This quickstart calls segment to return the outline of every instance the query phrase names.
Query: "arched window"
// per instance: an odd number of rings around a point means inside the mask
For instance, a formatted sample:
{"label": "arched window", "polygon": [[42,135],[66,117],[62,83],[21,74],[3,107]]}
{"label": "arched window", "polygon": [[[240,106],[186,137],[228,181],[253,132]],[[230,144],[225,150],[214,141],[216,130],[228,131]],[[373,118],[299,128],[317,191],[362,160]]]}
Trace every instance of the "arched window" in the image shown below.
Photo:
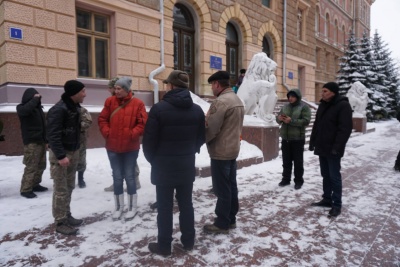
{"label": "arched window", "polygon": [[231,85],[235,85],[237,81],[238,75],[238,54],[239,44],[238,35],[235,27],[232,23],[228,22],[227,24],[226,31],[226,57],[227,71],[229,72],[230,76],[230,81]]}
{"label": "arched window", "polygon": [[352,16],[353,14],[353,0],[350,0],[349,7],[349,11],[351,12],[349,12]]}
{"label": "arched window", "polygon": [[342,44],[345,45],[346,43],[346,32],[344,24],[342,27],[342,37],[343,35],[342,39],[343,37]]}
{"label": "arched window", "polygon": [[194,39],[195,29],[193,19],[189,11],[184,5],[180,4],[176,4],[173,9],[173,15],[174,23],[173,21],[174,41],[174,69],[183,70],[189,74],[189,89],[194,93],[194,76],[195,72],[194,53]]}
{"label": "arched window", "polygon": [[320,30],[320,11],[319,6],[316,6],[315,21],[315,32],[317,36],[319,36]]}
{"label": "arched window", "polygon": [[273,44],[272,40],[268,34],[266,34],[263,38],[262,48],[262,52],[266,53],[269,58],[272,59],[273,59],[273,55],[274,53],[273,48]]}
{"label": "arched window", "polygon": [[326,13],[325,20],[325,30],[324,35],[325,33],[325,38],[329,40],[330,28],[330,18],[328,13]]}
{"label": "arched window", "polygon": [[334,44],[336,45],[338,42],[338,33],[339,29],[338,26],[338,22],[335,18],[335,22],[334,35]]}

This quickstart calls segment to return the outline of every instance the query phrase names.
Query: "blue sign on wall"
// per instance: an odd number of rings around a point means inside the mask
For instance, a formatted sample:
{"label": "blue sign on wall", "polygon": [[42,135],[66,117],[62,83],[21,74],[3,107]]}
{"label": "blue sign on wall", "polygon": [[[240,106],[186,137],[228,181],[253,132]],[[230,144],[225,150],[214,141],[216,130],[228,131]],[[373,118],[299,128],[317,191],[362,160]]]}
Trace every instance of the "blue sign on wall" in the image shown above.
{"label": "blue sign on wall", "polygon": [[22,29],[13,27],[10,27],[9,34],[11,39],[13,39],[22,40],[23,38],[23,33]]}
{"label": "blue sign on wall", "polygon": [[294,77],[294,76],[293,72],[288,72],[288,77],[289,79],[293,79]]}
{"label": "blue sign on wall", "polygon": [[215,69],[222,70],[222,59],[221,57],[211,56],[210,57],[210,67],[211,69]]}

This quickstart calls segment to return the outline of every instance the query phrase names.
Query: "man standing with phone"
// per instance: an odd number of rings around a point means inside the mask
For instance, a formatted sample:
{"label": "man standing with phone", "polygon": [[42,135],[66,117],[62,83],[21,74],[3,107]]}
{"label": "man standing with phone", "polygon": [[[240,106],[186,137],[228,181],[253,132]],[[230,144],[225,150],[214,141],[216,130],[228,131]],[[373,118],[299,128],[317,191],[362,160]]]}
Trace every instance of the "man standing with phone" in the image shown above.
{"label": "man standing with phone", "polygon": [[292,166],[294,163],[294,180],[295,186],[293,187],[297,190],[301,188],[304,182],[303,176],[304,172],[303,161],[303,157],[305,141],[305,128],[310,123],[311,117],[311,110],[305,103],[301,102],[301,93],[299,89],[292,89],[287,93],[288,103],[284,105],[275,120],[281,125],[280,131],[283,167],[282,180],[278,185],[282,187],[290,184],[292,171]]}

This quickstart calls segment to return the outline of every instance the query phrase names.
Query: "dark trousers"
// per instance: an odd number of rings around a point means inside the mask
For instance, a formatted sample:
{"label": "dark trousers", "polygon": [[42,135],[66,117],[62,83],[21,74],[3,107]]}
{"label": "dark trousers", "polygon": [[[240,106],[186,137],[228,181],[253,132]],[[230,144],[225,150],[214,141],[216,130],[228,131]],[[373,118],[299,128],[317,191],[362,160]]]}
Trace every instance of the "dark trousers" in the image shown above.
{"label": "dark trousers", "polygon": [[291,178],[292,170],[292,165],[294,165],[294,180],[295,184],[300,184],[301,186],[304,182],[303,175],[304,174],[303,159],[305,140],[282,140],[281,144],[282,154],[283,166],[282,181],[290,182]]}
{"label": "dark trousers", "polygon": [[400,168],[400,150],[399,152],[396,159],[395,164],[395,166],[399,166]]}
{"label": "dark trousers", "polygon": [[236,163],[236,159],[232,160],[219,160],[211,159],[211,168],[212,180],[214,192],[217,197],[217,202],[215,210],[217,217],[214,222],[214,225],[222,229],[229,229],[229,225],[236,223],[236,216],[239,210],[238,191],[236,177],[237,166]]}
{"label": "dark trousers", "polygon": [[194,217],[194,212],[192,200],[193,183],[190,183],[177,186],[156,186],[156,190],[158,209],[157,221],[158,231],[158,244],[161,250],[171,250],[171,246],[173,229],[173,206],[174,190],[176,190],[176,200],[177,198],[180,213],[179,216],[179,220],[180,230],[182,234],[181,239],[182,244],[187,247],[193,247],[195,238]]}
{"label": "dark trousers", "polygon": [[340,171],[341,169],[341,157],[327,157],[319,156],[321,174],[323,178],[323,193],[322,197],[327,200],[332,202],[333,207],[341,208],[342,204],[342,179]]}

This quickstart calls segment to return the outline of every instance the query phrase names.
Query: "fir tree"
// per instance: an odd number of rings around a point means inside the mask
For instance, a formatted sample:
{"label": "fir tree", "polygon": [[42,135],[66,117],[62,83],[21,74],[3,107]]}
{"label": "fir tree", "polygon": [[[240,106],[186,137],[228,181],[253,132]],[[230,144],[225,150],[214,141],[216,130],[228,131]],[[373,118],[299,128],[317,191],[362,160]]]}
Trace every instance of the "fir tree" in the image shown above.
{"label": "fir tree", "polygon": [[389,68],[394,66],[390,66],[390,52],[388,52],[387,45],[383,42],[381,38],[376,31],[373,38],[372,46],[374,54],[374,63],[372,69],[372,71],[376,73],[377,77],[376,81],[372,83],[373,93],[371,97],[374,102],[372,107],[371,114],[373,120],[378,120],[383,119],[389,117],[392,110],[391,105],[394,100],[391,95],[390,89],[392,82],[390,79],[390,73]]}
{"label": "fir tree", "polygon": [[337,77],[339,88],[339,94],[346,95],[348,90],[350,89],[352,84],[357,81],[364,83],[366,79],[363,68],[364,60],[363,56],[359,50],[358,47],[357,41],[355,37],[354,33],[351,33],[345,53],[343,57],[341,58],[340,67],[339,73]]}
{"label": "fir tree", "polygon": [[377,74],[373,71],[374,67],[374,54],[371,45],[371,39],[367,32],[368,31],[364,31],[363,36],[360,43],[360,51],[363,56],[363,63],[360,71],[366,78],[363,84],[367,89],[368,96],[369,100],[366,110],[367,114],[366,114],[368,121],[373,121],[372,109],[375,104],[375,102],[372,97],[373,93],[373,89],[372,84],[377,82]]}

